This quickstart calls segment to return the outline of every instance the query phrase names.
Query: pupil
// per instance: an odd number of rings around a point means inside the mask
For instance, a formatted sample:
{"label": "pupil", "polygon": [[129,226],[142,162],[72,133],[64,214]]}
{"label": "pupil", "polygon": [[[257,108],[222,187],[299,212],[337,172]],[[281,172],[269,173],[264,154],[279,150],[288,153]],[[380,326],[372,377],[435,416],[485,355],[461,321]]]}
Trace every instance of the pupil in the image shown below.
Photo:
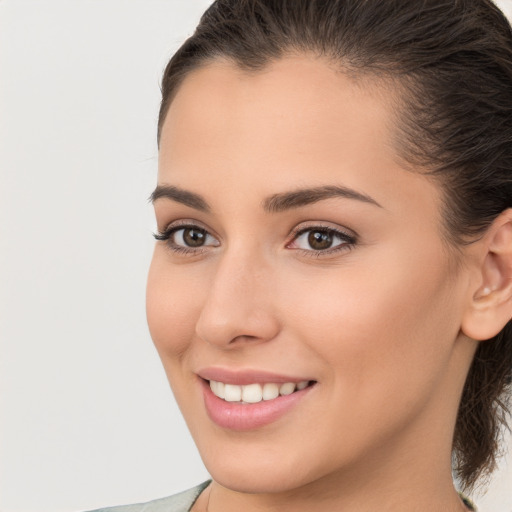
{"label": "pupil", "polygon": [[199,230],[194,228],[186,228],[183,234],[183,238],[186,244],[191,247],[198,247],[203,245],[205,241],[205,233],[203,230]]}
{"label": "pupil", "polygon": [[317,250],[321,250],[330,248],[332,244],[332,238],[330,234],[326,232],[314,231],[309,234],[308,239],[309,244],[313,249]]}

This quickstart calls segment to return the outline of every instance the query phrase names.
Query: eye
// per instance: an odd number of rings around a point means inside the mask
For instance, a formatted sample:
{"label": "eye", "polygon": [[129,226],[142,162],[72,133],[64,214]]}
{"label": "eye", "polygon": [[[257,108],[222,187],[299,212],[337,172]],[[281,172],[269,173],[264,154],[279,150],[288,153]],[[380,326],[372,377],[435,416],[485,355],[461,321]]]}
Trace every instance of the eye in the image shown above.
{"label": "eye", "polygon": [[353,246],[356,241],[355,237],[336,229],[329,227],[315,226],[299,230],[296,234],[292,242],[287,246],[288,248],[297,249],[314,253],[330,253],[339,250],[347,249]]}
{"label": "eye", "polygon": [[176,245],[188,247],[200,247],[206,244],[209,236],[205,230],[193,227],[186,228],[181,228],[174,231],[172,235],[173,241]]}
{"label": "eye", "polygon": [[170,249],[179,252],[193,252],[209,246],[218,246],[219,244],[218,240],[214,237],[205,229],[196,225],[171,225],[163,232],[158,233],[154,235],[155,239],[161,241],[166,241]]}

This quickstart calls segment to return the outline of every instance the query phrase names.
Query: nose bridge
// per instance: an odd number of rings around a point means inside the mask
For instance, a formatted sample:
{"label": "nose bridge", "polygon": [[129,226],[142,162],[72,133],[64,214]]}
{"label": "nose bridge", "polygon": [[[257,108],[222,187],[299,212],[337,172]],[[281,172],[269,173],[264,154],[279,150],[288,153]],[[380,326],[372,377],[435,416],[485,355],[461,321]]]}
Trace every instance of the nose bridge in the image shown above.
{"label": "nose bridge", "polygon": [[229,346],[236,340],[270,340],[277,334],[278,324],[271,303],[271,266],[265,262],[264,256],[246,247],[233,247],[220,256],[216,264],[215,269],[208,284],[209,288],[196,327],[196,331],[200,338],[212,344],[223,346]]}

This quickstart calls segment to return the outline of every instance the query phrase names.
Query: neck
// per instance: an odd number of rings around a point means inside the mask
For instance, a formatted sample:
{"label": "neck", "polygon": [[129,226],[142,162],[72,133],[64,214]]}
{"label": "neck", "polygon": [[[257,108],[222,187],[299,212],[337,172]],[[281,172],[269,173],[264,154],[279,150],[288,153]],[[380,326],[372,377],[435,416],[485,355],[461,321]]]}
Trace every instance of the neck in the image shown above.
{"label": "neck", "polygon": [[310,489],[307,493],[299,491],[291,495],[287,494],[273,495],[249,495],[228,490],[214,482],[205,490],[198,500],[193,510],[195,512],[233,512],[241,510],[249,512],[292,512],[302,512],[314,510],[320,512],[330,512],[334,511],[355,512],[469,512],[452,486],[443,499],[438,490],[434,493],[424,498],[417,495],[410,499],[402,492],[392,495],[387,491],[380,496],[373,495],[367,496],[362,501],[354,496],[340,496],[321,494],[313,496],[314,490]]}

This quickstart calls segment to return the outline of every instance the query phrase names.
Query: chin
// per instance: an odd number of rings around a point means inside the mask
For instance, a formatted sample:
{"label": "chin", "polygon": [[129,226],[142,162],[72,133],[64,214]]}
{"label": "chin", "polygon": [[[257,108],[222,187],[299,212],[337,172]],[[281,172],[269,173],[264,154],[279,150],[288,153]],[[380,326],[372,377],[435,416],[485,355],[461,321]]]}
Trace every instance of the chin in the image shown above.
{"label": "chin", "polygon": [[207,467],[214,481],[226,488],[236,492],[252,494],[270,494],[290,492],[309,483],[307,476],[282,468],[267,468],[259,471],[247,466],[243,469],[232,467],[221,467],[217,464],[212,465],[211,469]]}
{"label": "chin", "polygon": [[224,445],[226,449],[219,449],[223,443],[209,443],[203,446],[199,442],[198,447],[204,463],[213,480],[222,486],[233,491],[252,494],[269,494],[290,492],[307,485],[325,476],[332,468],[320,466],[312,454],[304,453],[292,448],[287,444],[282,451],[274,445],[262,443],[241,445],[237,443],[233,445]]}

